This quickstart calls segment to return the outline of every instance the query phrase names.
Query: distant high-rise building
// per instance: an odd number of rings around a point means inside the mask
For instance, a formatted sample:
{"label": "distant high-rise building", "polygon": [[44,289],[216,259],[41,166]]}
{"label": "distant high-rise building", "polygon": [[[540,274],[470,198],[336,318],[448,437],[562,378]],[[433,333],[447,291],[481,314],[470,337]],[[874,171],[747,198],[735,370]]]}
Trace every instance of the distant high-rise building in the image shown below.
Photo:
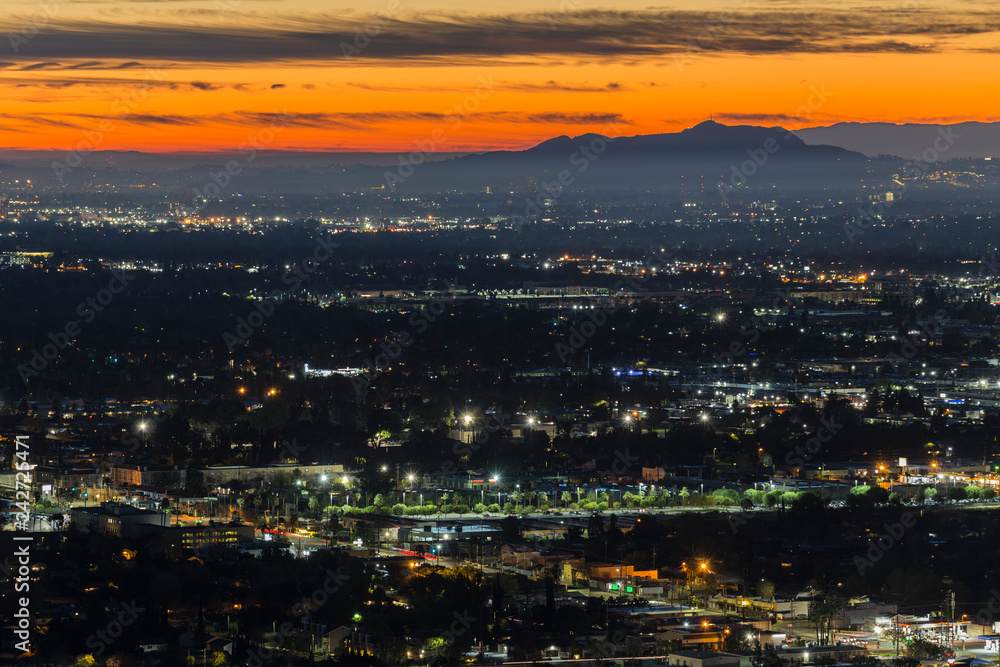
{"label": "distant high-rise building", "polygon": [[876,307],[887,305],[901,305],[907,307],[912,307],[914,303],[914,290],[912,282],[909,276],[872,276],[864,283],[862,293],[862,303],[867,306]]}

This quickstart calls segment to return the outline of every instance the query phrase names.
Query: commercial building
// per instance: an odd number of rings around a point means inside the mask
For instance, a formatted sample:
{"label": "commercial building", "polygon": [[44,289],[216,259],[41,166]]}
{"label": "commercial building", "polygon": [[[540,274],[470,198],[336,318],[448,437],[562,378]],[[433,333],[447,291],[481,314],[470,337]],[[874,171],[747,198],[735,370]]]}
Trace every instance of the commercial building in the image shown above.
{"label": "commercial building", "polygon": [[879,307],[891,305],[896,305],[906,307],[912,307],[914,303],[914,288],[909,276],[881,276],[869,278],[863,285],[861,303],[869,307]]}
{"label": "commercial building", "polygon": [[251,484],[261,481],[273,482],[280,477],[291,478],[295,475],[311,484],[323,483],[325,475],[327,481],[331,482],[338,481],[345,471],[344,466],[340,464],[326,464],[283,463],[259,466],[213,466],[202,469],[205,486],[222,486],[233,480]]}
{"label": "commercial building", "polygon": [[679,667],[751,667],[751,657],[737,654],[699,650],[680,650],[668,654],[666,661],[667,665]]}
{"label": "commercial building", "polygon": [[186,470],[177,466],[148,463],[141,464],[117,464],[111,467],[111,475],[112,485],[116,487],[151,488],[169,489],[184,486],[186,475]]}
{"label": "commercial building", "polygon": [[168,516],[164,513],[141,509],[121,503],[104,502],[99,505],[90,507],[75,507],[71,509],[71,525],[85,532],[94,532],[118,537],[122,539],[133,539],[142,535],[142,526],[159,526],[168,524]]}
{"label": "commercial building", "polygon": [[192,526],[150,526],[141,528],[141,533],[150,539],[148,543],[151,550],[177,554],[184,551],[190,551],[212,547],[231,547],[254,541],[255,528],[251,525],[238,523],[213,522]]}
{"label": "commercial building", "polygon": [[852,659],[860,656],[867,655],[868,651],[866,647],[846,644],[809,647],[780,647],[776,653],[790,667],[800,667],[805,664],[836,664],[849,663]]}

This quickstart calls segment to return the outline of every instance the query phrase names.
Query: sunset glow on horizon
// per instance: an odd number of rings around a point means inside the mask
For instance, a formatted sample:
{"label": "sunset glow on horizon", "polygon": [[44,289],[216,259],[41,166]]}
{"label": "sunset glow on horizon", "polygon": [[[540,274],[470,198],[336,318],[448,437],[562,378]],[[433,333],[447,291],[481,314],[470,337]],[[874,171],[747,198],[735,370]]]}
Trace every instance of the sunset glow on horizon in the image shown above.
{"label": "sunset glow on horizon", "polygon": [[269,150],[406,152],[418,144],[443,152],[525,148],[555,136],[605,132],[612,126],[629,135],[679,131],[711,117],[725,124],[779,125],[791,129],[852,121],[949,123],[998,120],[1000,48],[998,15],[970,2],[901,0],[877,6],[862,2],[832,10],[818,2],[680,2],[652,7],[635,0],[608,5],[592,0],[556,0],[505,6],[438,1],[378,0],[359,8],[313,0],[95,0],[12,1],[0,8],[4,52],[0,56],[0,150],[63,150],[89,140],[99,149],[168,152],[232,151],[249,141]]}

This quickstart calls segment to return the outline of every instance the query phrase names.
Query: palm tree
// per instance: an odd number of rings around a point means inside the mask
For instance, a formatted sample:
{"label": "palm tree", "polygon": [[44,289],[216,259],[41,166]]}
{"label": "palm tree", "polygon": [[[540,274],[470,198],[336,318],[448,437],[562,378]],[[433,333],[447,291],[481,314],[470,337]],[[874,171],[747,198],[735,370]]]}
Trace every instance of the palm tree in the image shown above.
{"label": "palm tree", "polygon": [[569,505],[572,501],[573,495],[568,491],[564,491],[561,495],[561,500],[563,504],[564,508],[568,508]]}
{"label": "palm tree", "polygon": [[516,508],[520,502],[523,494],[519,491],[512,491],[509,495],[509,501],[513,502]]}

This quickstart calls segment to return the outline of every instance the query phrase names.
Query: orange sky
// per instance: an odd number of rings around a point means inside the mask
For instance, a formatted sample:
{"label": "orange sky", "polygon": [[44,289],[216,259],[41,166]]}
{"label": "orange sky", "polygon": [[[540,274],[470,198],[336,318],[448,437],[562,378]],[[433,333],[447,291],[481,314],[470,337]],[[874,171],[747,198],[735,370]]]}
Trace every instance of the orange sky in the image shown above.
{"label": "orange sky", "polygon": [[416,141],[440,151],[525,147],[556,135],[606,131],[615,124],[624,135],[676,131],[712,116],[723,122],[807,127],[843,121],[938,122],[999,119],[1000,19],[971,2],[912,0],[844,5],[831,12],[827,3],[790,0],[682,1],[660,6],[629,0],[610,6],[595,0],[542,0],[494,9],[494,4],[440,0],[379,0],[362,4],[322,0],[40,0],[6,0],[0,11],[0,125],[0,149],[65,149],[84,143],[100,149],[162,151],[233,150],[250,142],[267,149],[392,151],[413,150]]}

